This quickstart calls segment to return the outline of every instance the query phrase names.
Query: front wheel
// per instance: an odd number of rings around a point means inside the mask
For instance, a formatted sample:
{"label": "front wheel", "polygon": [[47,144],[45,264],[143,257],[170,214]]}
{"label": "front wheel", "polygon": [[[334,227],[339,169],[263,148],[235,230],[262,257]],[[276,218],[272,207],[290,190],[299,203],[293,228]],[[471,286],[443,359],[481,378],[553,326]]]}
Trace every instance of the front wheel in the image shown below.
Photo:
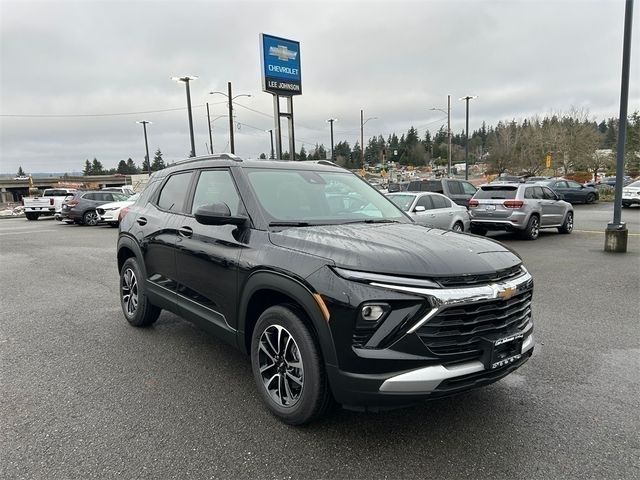
{"label": "front wheel", "polygon": [[161,311],[160,308],[150,303],[147,296],[142,274],[135,258],[129,258],[124,263],[121,269],[120,276],[120,299],[123,312],[125,317],[130,324],[137,327],[145,327],[154,323],[157,319]]}
{"label": "front wheel", "polygon": [[90,210],[86,212],[85,212],[82,219],[83,224],[89,226],[95,226],[97,225],[99,221],[99,217],[96,211],[94,210]]}
{"label": "front wheel", "polygon": [[528,240],[536,240],[539,235],[540,226],[539,219],[536,215],[532,215],[529,220],[528,224],[524,230],[521,234],[522,237]]}
{"label": "front wheel", "polygon": [[561,227],[558,228],[558,231],[563,234],[569,234],[572,232],[574,224],[573,216],[573,212],[568,212],[564,221]]}
{"label": "front wheel", "polygon": [[266,309],[259,318],[252,335],[251,356],[253,375],[261,397],[271,413],[287,424],[300,425],[307,423],[323,415],[327,410],[331,402],[331,395],[323,361],[316,340],[308,327],[304,323],[303,314],[293,307],[286,305],[278,305]]}

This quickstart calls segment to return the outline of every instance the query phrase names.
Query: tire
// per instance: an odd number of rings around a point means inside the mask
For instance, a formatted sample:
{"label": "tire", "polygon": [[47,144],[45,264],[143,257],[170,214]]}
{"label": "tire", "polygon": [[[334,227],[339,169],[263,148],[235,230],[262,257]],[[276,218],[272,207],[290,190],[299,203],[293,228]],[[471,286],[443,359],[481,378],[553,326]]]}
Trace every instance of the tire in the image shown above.
{"label": "tire", "polygon": [[558,228],[559,233],[564,234],[569,234],[572,232],[574,225],[573,212],[568,212],[564,221],[561,227]]}
{"label": "tire", "polygon": [[588,204],[594,203],[596,198],[594,193],[589,193],[586,198],[585,203]]}
{"label": "tire", "polygon": [[455,222],[452,228],[452,231],[460,233],[464,232],[464,225],[462,224],[463,223],[458,221],[456,222]]}
{"label": "tire", "polygon": [[292,425],[301,425],[312,421],[324,415],[332,403],[332,398],[323,360],[315,338],[303,320],[304,315],[293,306],[285,305],[278,305],[269,308],[261,314],[252,333],[251,350],[251,362],[255,382],[262,399],[271,413],[285,423]]}
{"label": "tire", "polygon": [[39,218],[39,214],[38,213],[34,213],[30,212],[25,214],[26,218],[30,221],[34,221],[38,219]]}
{"label": "tire", "polygon": [[525,229],[520,233],[521,237],[527,240],[535,240],[539,237],[540,223],[538,215],[531,215],[528,223]]}
{"label": "tire", "polygon": [[96,211],[94,210],[88,210],[83,214],[82,221],[84,225],[91,226],[95,226],[97,225],[99,221],[99,217]]}
{"label": "tire", "polygon": [[139,327],[146,327],[152,325],[157,319],[161,311],[160,308],[150,303],[147,296],[142,274],[135,258],[129,258],[124,263],[120,272],[120,283],[119,288],[121,308],[126,319],[132,326]]}
{"label": "tire", "polygon": [[481,236],[485,236],[487,234],[487,230],[481,227],[473,226],[473,224],[470,228],[470,232],[473,234]]}
{"label": "tire", "polygon": [[631,207],[631,204],[627,203],[622,203],[622,207],[625,208],[627,208]]}

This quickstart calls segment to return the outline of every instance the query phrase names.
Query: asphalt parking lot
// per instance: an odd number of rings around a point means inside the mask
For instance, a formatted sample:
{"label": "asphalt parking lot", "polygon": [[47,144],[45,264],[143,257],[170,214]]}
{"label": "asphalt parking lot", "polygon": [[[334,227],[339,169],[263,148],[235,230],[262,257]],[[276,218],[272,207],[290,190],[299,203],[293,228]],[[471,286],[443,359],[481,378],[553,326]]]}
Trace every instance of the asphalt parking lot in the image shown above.
{"label": "asphalt parking lot", "polygon": [[604,229],[611,216],[611,203],[576,207],[575,232],[569,236],[543,232],[537,242],[522,241],[510,234],[491,234],[520,253],[536,282],[534,305],[537,345],[533,358],[517,372],[489,387],[410,408],[371,415],[339,410],[327,419],[302,428],[284,426],[263,408],[253,383],[249,362],[243,355],[172,314],[163,313],[153,328],[141,330],[128,326],[120,312],[115,254],[117,228],[68,226],[45,218],[33,223],[23,219],[0,220],[0,478],[296,478],[640,478],[640,212],[640,208],[622,210],[630,231],[628,254],[604,254]]}

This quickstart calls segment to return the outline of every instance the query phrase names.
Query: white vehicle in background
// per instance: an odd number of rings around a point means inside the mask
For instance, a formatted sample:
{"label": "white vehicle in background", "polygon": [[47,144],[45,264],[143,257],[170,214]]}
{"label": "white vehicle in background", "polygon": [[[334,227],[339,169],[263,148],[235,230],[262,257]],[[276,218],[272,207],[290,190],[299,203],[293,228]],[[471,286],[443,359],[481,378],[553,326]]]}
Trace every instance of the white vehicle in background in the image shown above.
{"label": "white vehicle in background", "polygon": [[41,216],[53,216],[59,217],[64,200],[72,196],[76,193],[77,189],[59,188],[54,188],[50,189],[45,189],[42,195],[37,197],[23,197],[24,212],[27,220],[36,220]]}
{"label": "white vehicle in background", "polygon": [[630,207],[635,204],[640,206],[640,180],[638,180],[632,183],[631,183],[623,188],[622,199],[622,207]]}
{"label": "white vehicle in background", "polygon": [[410,216],[418,223],[429,227],[460,232],[469,231],[470,225],[470,217],[466,207],[455,203],[450,199],[444,195],[433,192],[403,192],[399,193],[392,193],[386,195],[389,199]]}
{"label": "white vehicle in background", "polygon": [[96,210],[101,222],[107,223],[111,226],[116,227],[119,223],[119,214],[123,208],[133,205],[138,198],[140,194],[136,193],[126,200],[104,204],[99,206]]}
{"label": "white vehicle in background", "polygon": [[132,195],[137,192],[135,192],[132,186],[128,185],[123,185],[125,186],[117,187],[108,187],[102,188],[102,191],[118,192],[127,195]]}

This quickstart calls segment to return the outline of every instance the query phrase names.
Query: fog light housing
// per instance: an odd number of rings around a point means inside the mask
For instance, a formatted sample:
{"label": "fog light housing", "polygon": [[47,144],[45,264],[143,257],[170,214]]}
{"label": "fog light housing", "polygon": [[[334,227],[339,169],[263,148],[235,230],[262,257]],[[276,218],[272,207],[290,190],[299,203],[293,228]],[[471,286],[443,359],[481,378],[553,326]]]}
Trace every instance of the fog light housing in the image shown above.
{"label": "fog light housing", "polygon": [[360,312],[362,319],[368,322],[376,322],[381,319],[390,308],[388,304],[379,303],[381,304],[366,304],[362,306]]}

